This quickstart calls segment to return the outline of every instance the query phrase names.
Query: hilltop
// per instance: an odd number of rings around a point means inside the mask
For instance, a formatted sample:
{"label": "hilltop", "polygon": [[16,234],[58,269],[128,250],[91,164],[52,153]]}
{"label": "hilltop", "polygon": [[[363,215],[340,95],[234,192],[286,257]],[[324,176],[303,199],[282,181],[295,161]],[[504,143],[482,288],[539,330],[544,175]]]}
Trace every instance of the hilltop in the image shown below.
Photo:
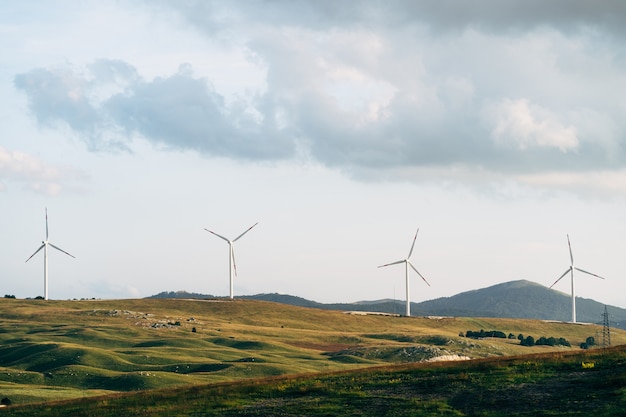
{"label": "hilltop", "polygon": [[[509,318],[520,318],[544,320],[569,321],[571,317],[571,296],[527,280],[518,280],[495,285],[485,288],[460,293],[454,296],[435,299],[418,303],[411,303],[412,315],[421,316],[486,317]],[[251,299],[269,301],[296,306],[345,311],[369,311],[404,314],[404,302],[397,300],[362,301],[353,303],[339,303],[325,304],[290,295],[276,294],[259,294],[237,297],[241,299]],[[576,300],[578,321],[588,323],[601,323],[605,305],[593,300],[577,297]],[[626,329],[626,309],[607,305],[612,327]],[[155,298],[216,298],[212,296],[180,291],[176,292],[166,292],[151,296]]]}

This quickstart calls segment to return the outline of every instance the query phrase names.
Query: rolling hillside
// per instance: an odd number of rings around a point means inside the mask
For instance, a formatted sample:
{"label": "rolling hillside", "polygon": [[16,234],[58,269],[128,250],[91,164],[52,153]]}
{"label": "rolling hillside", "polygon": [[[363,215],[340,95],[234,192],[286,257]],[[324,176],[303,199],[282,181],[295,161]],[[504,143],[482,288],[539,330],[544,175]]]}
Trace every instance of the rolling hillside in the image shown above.
{"label": "rolling hillside", "polygon": [[393,365],[341,372],[275,377],[229,383],[222,383],[109,395],[105,397],[80,399],[51,403],[14,406],[3,410],[13,416],[63,417],[68,416],[106,417],[131,416],[213,416],[218,417],[233,416],[358,416],[365,417],[396,416],[481,416],[485,417],[536,416],[581,416],[608,417],[623,415],[626,404],[626,348],[620,346],[608,349],[562,353],[547,353],[501,358],[492,358],[463,362]]}
{"label": "rolling hillside", "polygon": [[[578,346],[589,337],[600,339],[601,327],[518,319],[480,318],[439,318],[360,315],[253,300],[212,300],[166,299],[58,301],[0,299],[0,399],[6,398],[16,404],[94,396],[121,392],[254,379],[263,377],[353,370],[382,365],[527,354],[535,352],[565,352],[580,351]],[[517,338],[467,338],[465,332],[484,330],[499,330],[508,335],[564,338],[573,346],[522,346]],[[626,331],[614,330],[611,337],[613,345],[626,344]]]}
{"label": "rolling hillside", "polygon": [[[571,296],[527,280],[520,280],[500,284],[485,288],[461,293],[451,297],[447,297],[411,304],[412,315],[431,316],[480,317],[518,318],[546,320],[567,321],[571,320]],[[258,294],[260,295],[244,296],[238,298],[270,301],[297,306],[346,311],[373,311],[400,314],[404,313],[404,301],[386,300],[339,304],[324,304],[289,295],[273,294]],[[602,323],[602,315],[604,311],[604,304],[588,299],[577,297],[577,321],[588,323]],[[612,306],[608,306],[611,327],[626,329],[626,309]],[[159,294],[152,297],[163,298],[211,298],[213,297],[179,291]]]}

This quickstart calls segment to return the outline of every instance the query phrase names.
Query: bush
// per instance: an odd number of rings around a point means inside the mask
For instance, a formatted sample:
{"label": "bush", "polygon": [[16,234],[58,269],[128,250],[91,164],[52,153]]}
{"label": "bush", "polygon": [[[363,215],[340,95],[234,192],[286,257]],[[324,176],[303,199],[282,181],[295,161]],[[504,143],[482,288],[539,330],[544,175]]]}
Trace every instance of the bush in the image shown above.
{"label": "bush", "polygon": [[16,298],[15,295],[13,295],[5,294],[4,297],[5,298],[11,299],[15,299]]}
{"label": "bush", "polygon": [[533,346],[535,345],[535,341],[533,337],[531,336],[527,336],[526,338],[522,340],[520,344],[523,346]]}

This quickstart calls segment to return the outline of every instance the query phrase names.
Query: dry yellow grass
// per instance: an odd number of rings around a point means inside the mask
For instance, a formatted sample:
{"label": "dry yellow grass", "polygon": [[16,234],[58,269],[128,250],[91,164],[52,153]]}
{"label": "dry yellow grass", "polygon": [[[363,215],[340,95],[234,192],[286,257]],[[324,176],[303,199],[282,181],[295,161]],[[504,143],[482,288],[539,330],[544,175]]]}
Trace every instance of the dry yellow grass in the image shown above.
{"label": "dry yellow grass", "polygon": [[[370,366],[456,356],[473,358],[575,349],[590,336],[602,342],[600,326],[548,322],[533,320],[478,318],[433,318],[357,315],[258,301],[137,299],[123,300],[50,301],[1,299],[0,307],[0,395],[11,395],[25,402],[112,392],[254,378],[265,376],[356,369]],[[492,338],[477,340],[458,336],[469,330],[476,331],[500,330],[507,334],[566,338],[573,348],[543,346],[523,347],[517,339]],[[611,335],[613,345],[626,343],[626,332],[614,329]]]}

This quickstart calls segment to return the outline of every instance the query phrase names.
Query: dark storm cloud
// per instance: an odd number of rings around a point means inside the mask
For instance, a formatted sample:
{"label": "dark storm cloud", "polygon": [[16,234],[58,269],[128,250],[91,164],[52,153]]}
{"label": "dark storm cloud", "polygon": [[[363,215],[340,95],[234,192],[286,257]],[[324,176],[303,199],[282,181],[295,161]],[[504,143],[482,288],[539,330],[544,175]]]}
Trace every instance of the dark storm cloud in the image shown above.
{"label": "dark storm cloud", "polygon": [[296,0],[237,1],[228,3],[198,0],[185,2],[160,2],[166,6],[177,10],[187,19],[202,29],[217,33],[227,27],[231,28],[239,23],[244,23],[309,27],[315,30],[322,30],[334,27],[361,27],[374,29],[378,27],[396,27],[400,25],[422,24],[434,31],[457,31],[472,27],[483,30],[496,31],[527,30],[542,26],[547,26],[568,32],[588,27],[623,35],[626,29],[626,3],[614,0],[600,0],[591,2],[586,0],[530,0],[522,2],[514,0],[479,0],[473,1],[443,0],[439,1],[421,0],[396,0],[344,1],[322,0],[318,1]]}

